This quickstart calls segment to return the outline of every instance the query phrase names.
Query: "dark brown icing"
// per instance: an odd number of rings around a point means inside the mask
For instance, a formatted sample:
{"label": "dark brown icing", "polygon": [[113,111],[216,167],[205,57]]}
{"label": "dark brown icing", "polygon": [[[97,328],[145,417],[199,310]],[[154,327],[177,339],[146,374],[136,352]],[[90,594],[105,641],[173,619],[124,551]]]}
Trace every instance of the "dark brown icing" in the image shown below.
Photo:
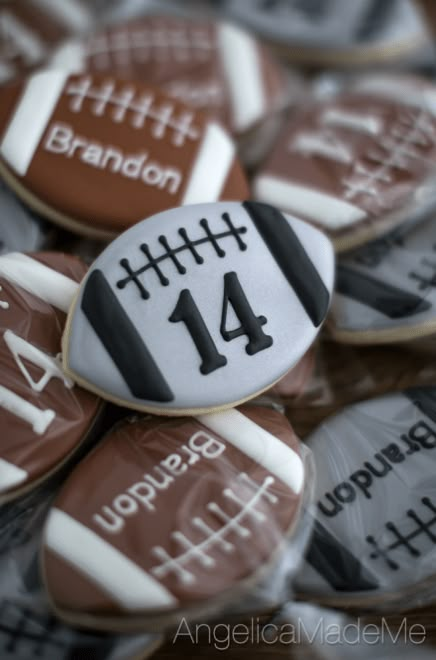
{"label": "dark brown icing", "polygon": [[[255,574],[273,556],[296,521],[302,498],[277,478],[267,490],[278,499],[273,505],[262,495],[254,508],[265,516],[261,522],[251,515],[243,515],[239,521],[249,532],[245,539],[230,529],[223,538],[234,547],[225,553],[220,543],[212,543],[204,549],[214,565],[206,567],[194,555],[182,565],[191,576],[187,583],[182,581],[178,572],[171,569],[160,573],[153,568],[163,563],[152,549],[160,546],[174,558],[185,551],[173,532],[180,532],[195,544],[202,543],[206,534],[191,521],[198,517],[214,531],[223,527],[223,521],[207,508],[208,503],[216,502],[233,518],[242,508],[222,493],[229,488],[245,503],[253,497],[254,489],[243,484],[239,476],[243,471],[260,486],[269,475],[266,469],[227,441],[192,418],[176,419],[150,417],[123,422],[113,429],[99,446],[84,460],[70,477],[54,505],[84,525],[148,573],[177,598],[180,608],[199,603],[218,596],[237,586],[241,580]],[[46,584],[51,598],[59,609],[92,614],[116,614],[121,612],[120,606],[90,579],[86,578],[57,554],[45,547],[43,555]],[[298,440],[284,417],[271,409],[247,408],[240,411],[298,453]],[[139,482],[152,483],[153,476],[161,484],[147,505],[138,504],[136,511],[130,515],[113,517],[114,501]],[[193,442],[201,450],[191,451]],[[155,609],[151,600],[149,610]]]}
{"label": "dark brown icing", "polygon": [[[43,433],[36,433],[28,421],[0,406],[0,426],[1,430],[0,458],[26,471],[28,476],[20,485],[2,491],[3,496],[26,489],[59,466],[82,442],[93,425],[102,401],[97,397],[76,386],[69,388],[57,377],[52,377],[41,391],[37,391],[28,383],[4,338],[5,332],[10,331],[33,346],[52,357],[61,352],[61,337],[66,317],[64,313],[0,275],[0,300],[9,306],[0,308],[0,385],[39,409],[54,411],[55,417]],[[76,281],[80,281],[86,272],[86,267],[79,259],[60,253],[35,253],[32,258]],[[39,381],[43,374],[42,369],[24,357],[19,358],[34,381]]]}

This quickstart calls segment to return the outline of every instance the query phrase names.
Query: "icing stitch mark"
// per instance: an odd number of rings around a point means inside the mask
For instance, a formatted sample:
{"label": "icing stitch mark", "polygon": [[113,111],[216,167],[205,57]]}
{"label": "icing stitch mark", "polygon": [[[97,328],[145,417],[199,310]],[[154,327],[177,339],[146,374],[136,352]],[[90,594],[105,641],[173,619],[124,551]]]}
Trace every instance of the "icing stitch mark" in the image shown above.
{"label": "icing stitch mark", "polygon": [[393,522],[387,522],[385,527],[388,532],[391,532],[395,540],[383,549],[372,535],[367,536],[366,540],[374,549],[370,556],[371,559],[376,559],[380,557],[385,560],[388,567],[392,570],[396,571],[400,568],[399,564],[391,558],[390,553],[399,548],[403,548],[409,553],[411,557],[420,557],[421,553],[412,542],[417,538],[423,535],[434,544],[436,545],[436,508],[429,497],[422,497],[421,502],[433,515],[429,520],[425,521],[412,509],[407,511],[407,517],[415,523],[415,529],[409,533],[404,535]]}
{"label": "icing stitch mark", "polygon": [[179,62],[196,61],[202,62],[209,59],[212,52],[216,50],[216,44],[211,39],[207,32],[197,29],[191,30],[181,28],[171,29],[163,25],[150,28],[123,29],[113,33],[99,35],[88,42],[86,56],[93,59],[96,67],[102,69],[107,69],[114,63],[125,67],[134,62],[145,62],[154,61],[159,62],[175,60]]}
{"label": "icing stitch mark", "polygon": [[163,103],[159,108],[154,105],[155,101],[154,93],[145,92],[137,98],[136,89],[131,85],[125,86],[117,92],[115,82],[110,80],[105,82],[98,88],[92,86],[93,81],[91,77],[85,77],[78,81],[69,84],[64,93],[71,97],[70,110],[75,113],[81,113],[85,99],[91,100],[91,112],[96,116],[104,116],[108,106],[112,109],[111,119],[117,123],[122,123],[129,113],[131,126],[136,129],[143,129],[147,119],[151,120],[151,134],[156,139],[163,139],[166,135],[167,128],[172,131],[172,143],[179,148],[184,145],[186,140],[198,140],[201,132],[192,124],[194,117],[194,112],[182,112],[178,117],[174,117],[174,105],[170,103]]}
{"label": "icing stitch mark", "polygon": [[378,184],[390,184],[392,180],[391,170],[395,168],[405,171],[409,171],[410,161],[415,160],[425,161],[422,150],[434,144],[436,138],[435,129],[427,113],[421,111],[417,115],[411,112],[400,117],[398,124],[393,127],[388,136],[381,139],[378,144],[380,151],[372,150],[365,155],[367,159],[381,165],[373,169],[369,169],[359,161],[355,165],[354,169],[356,176],[343,181],[345,188],[345,199],[350,200],[361,194],[374,198],[379,206],[386,207],[387,203],[380,198]]}
{"label": "icing stitch mark", "polygon": [[197,560],[205,569],[211,569],[215,567],[216,561],[207,553],[211,547],[216,547],[228,555],[235,550],[235,545],[226,538],[231,532],[243,539],[248,539],[253,535],[248,528],[243,525],[243,520],[249,517],[257,523],[263,523],[268,519],[267,515],[255,508],[262,496],[269,504],[274,505],[278,502],[278,497],[267,491],[276,480],[271,476],[266,477],[260,486],[245,473],[240,473],[238,477],[240,482],[255,491],[251,499],[245,502],[238,497],[231,488],[227,488],[222,491],[223,496],[239,507],[240,511],[234,516],[227,514],[220,505],[215,502],[207,503],[207,509],[217,517],[224,525],[218,529],[212,529],[200,516],[192,519],[192,525],[205,535],[205,539],[199,543],[193,543],[181,532],[177,530],[171,533],[171,537],[183,548],[183,552],[176,557],[172,557],[163,547],[157,546],[152,549],[153,553],[162,563],[152,568],[151,572],[158,578],[163,578],[170,573],[174,573],[183,584],[192,584],[196,579],[193,573],[184,567],[190,560]]}
{"label": "icing stitch mark", "polygon": [[203,218],[199,222],[206,236],[193,241],[189,237],[185,228],[181,228],[177,231],[184,242],[175,248],[171,248],[166,237],[162,235],[158,237],[159,243],[164,247],[164,252],[157,257],[153,257],[148,244],[142,243],[139,248],[146,258],[146,264],[137,270],[133,270],[128,259],[124,258],[120,260],[121,267],[127,272],[128,276],[118,281],[116,286],[120,289],[124,289],[127,284],[134,282],[144,300],[150,299],[150,294],[139,277],[152,268],[163,286],[168,286],[170,282],[158,265],[169,258],[180,275],[184,274],[188,271],[176,256],[182,252],[189,251],[197,265],[204,264],[204,259],[198,252],[196,248],[201,245],[211,243],[218,257],[223,258],[226,254],[219,242],[229,237],[233,237],[236,241],[240,251],[244,251],[248,248],[240,236],[248,231],[246,226],[235,227],[228,213],[223,213],[221,217],[227,226],[229,230],[217,233],[211,231],[207,220]]}

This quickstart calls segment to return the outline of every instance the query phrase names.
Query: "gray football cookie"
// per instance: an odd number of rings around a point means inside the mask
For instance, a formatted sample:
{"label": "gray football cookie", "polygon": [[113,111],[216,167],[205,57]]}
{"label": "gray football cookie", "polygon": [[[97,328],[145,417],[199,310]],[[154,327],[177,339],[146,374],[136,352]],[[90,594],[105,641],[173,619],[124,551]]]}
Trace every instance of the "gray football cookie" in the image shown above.
{"label": "gray football cookie", "polygon": [[436,387],[410,388],[404,392],[374,399],[345,408],[343,412],[329,419],[306,439],[313,452],[317,476],[314,501],[315,531],[303,568],[298,578],[298,591],[315,596],[325,602],[346,602],[351,605],[387,602],[418,592],[421,586],[436,588]]}
{"label": "gray football cookie", "polygon": [[346,66],[414,55],[430,42],[419,14],[409,0],[352,0],[274,0],[228,0],[217,3],[229,17],[234,18],[257,32],[263,37],[281,47],[284,52],[296,58],[325,64],[325,60]]}
{"label": "gray football cookie", "polygon": [[9,252],[16,252],[14,251],[27,252],[36,251],[44,247],[47,240],[47,229],[42,222],[38,219],[28,210],[23,205],[0,179],[0,255]]}
{"label": "gray football cookie", "polygon": [[333,282],[334,258],[331,243],[322,233],[300,220],[282,214],[273,207],[253,202],[223,202],[181,207],[155,215],[134,226],[109,245],[93,264],[70,311],[63,340],[64,366],[73,379],[110,400],[135,409],[166,414],[193,414],[228,407],[249,399],[271,386],[297,363],[317,336],[328,309]]}
{"label": "gray football cookie", "polygon": [[340,258],[337,267],[337,276],[329,324],[330,331],[337,341],[364,344],[403,341],[436,333],[436,227],[432,218],[412,229],[399,229],[350,253],[345,257]]}

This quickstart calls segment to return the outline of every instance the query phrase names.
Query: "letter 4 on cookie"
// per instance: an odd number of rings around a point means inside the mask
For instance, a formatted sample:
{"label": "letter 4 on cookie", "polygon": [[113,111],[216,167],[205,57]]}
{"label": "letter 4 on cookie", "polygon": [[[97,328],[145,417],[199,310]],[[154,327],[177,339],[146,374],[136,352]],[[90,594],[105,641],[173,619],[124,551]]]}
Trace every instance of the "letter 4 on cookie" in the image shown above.
{"label": "letter 4 on cookie", "polygon": [[166,414],[192,414],[235,405],[270,387],[297,363],[317,336],[328,309],[333,280],[334,258],[331,244],[323,234],[304,222],[282,214],[271,206],[252,202],[222,202],[182,207],[153,216],[136,225],[112,242],[93,264],[70,311],[63,342],[63,359],[66,370],[73,379],[110,400],[135,409]]}
{"label": "letter 4 on cookie", "polygon": [[61,339],[68,308],[87,267],[77,258],[59,253],[43,252],[28,256],[18,253],[0,256],[0,502],[14,498],[39,484],[63,464],[87,437],[92,429],[102,403],[97,397],[74,385],[62,370],[60,359]]}

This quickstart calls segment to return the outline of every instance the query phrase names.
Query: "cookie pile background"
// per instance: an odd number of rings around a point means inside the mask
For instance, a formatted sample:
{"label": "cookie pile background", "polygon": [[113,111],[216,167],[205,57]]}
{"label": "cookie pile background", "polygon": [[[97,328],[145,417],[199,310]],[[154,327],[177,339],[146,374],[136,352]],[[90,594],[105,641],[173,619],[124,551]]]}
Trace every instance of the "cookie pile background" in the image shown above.
{"label": "cookie pile background", "polygon": [[[398,658],[425,660],[434,656],[436,640],[436,122],[436,16],[432,1],[185,0],[4,0],[0,2],[0,658],[131,660],[187,657]],[[346,638],[351,625],[360,633],[358,639]],[[368,642],[364,630],[380,635]]]}

